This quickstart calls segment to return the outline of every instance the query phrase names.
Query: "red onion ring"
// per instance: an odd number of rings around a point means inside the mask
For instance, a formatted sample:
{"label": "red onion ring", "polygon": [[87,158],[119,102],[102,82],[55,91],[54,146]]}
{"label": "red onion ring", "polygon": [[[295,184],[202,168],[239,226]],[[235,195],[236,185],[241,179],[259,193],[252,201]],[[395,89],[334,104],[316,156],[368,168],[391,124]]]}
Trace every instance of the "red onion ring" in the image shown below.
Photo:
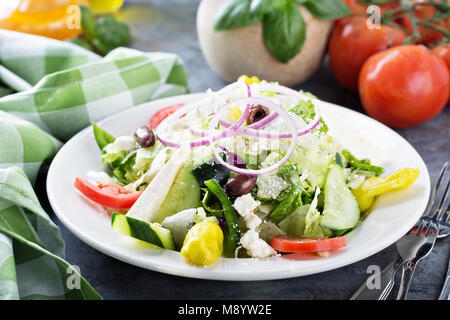
{"label": "red onion ring", "polygon": [[[275,112],[267,117],[249,126],[239,128],[241,134],[259,138],[267,138],[271,139],[280,138],[291,138],[291,133],[273,133],[255,130],[268,124],[275,119],[279,115]],[[276,92],[288,95],[293,95],[304,100],[310,100],[311,98],[299,92],[282,86],[270,84],[258,83],[250,85],[261,91],[269,91]],[[320,123],[320,112],[316,105],[314,105],[315,116],[302,131],[297,132],[297,136],[301,136],[307,134],[317,128]],[[195,129],[191,129],[191,131],[194,135],[201,136],[205,136],[207,135],[206,131]],[[229,128],[230,123],[222,119],[218,122],[225,127]],[[248,84],[248,95],[251,91],[250,86]]]}
{"label": "red onion ring", "polygon": [[[179,148],[182,144],[170,140],[165,138],[162,132],[168,125],[174,121],[179,120],[180,117],[191,111],[195,109],[200,105],[210,99],[210,97],[206,98],[191,104],[179,109],[161,122],[156,130],[156,136],[160,142],[169,147],[174,148]],[[242,83],[236,82],[225,87],[216,93],[219,95],[225,95],[237,89],[242,86]],[[200,139],[192,140],[189,144],[191,148],[205,145],[209,143],[209,140],[202,138]],[[216,142],[219,139],[223,138],[224,131],[214,136]],[[205,137],[204,133],[197,136]],[[247,93],[250,89],[247,84]],[[241,122],[245,122],[246,118]]]}
{"label": "red onion ring", "polygon": [[[291,156],[295,151],[298,136],[297,135],[297,129],[294,121],[290,115],[280,106],[264,98],[259,98],[251,97],[234,101],[234,103],[244,102],[243,103],[248,102],[247,107],[251,104],[259,104],[275,110],[286,120],[287,124],[291,127],[292,131],[290,139],[292,140],[289,148],[285,156],[280,161],[273,165],[263,169],[257,170],[240,168],[226,162],[222,159],[214,145],[213,133],[214,129],[218,124],[221,118],[222,114],[226,109],[224,108],[220,109],[213,117],[209,125],[209,132],[208,139],[213,153],[216,159],[216,161],[231,171],[241,174],[248,175],[260,175],[269,173],[281,167]],[[228,129],[235,135],[240,132],[241,128],[235,129]]]}

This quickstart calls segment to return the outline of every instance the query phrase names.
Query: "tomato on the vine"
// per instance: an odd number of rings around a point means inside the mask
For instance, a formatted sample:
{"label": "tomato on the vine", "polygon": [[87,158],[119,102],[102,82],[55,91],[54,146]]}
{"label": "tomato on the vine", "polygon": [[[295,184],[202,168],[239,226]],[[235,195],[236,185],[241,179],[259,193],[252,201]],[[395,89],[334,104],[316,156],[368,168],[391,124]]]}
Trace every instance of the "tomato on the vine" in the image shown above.
{"label": "tomato on the vine", "polygon": [[[450,75],[450,43],[445,44],[447,45],[441,45],[436,47],[432,49],[432,53],[439,57],[443,59],[447,66],[449,73]],[[449,92],[450,92],[450,76],[449,78],[449,84],[448,82]],[[449,94],[449,98],[448,105],[450,105],[450,93]]]}
{"label": "tomato on the vine", "polygon": [[450,76],[444,61],[440,58],[432,54],[430,50],[420,45],[397,46],[375,54],[364,63],[359,78],[359,93],[364,108],[370,116],[391,127],[404,128],[420,124],[436,116],[446,105],[449,95],[448,84]]}
{"label": "tomato on the vine", "polygon": [[368,17],[359,15],[343,18],[335,27],[332,32],[329,44],[329,58],[332,71],[340,84],[349,90],[354,91],[358,91],[358,77],[362,66],[367,59],[373,54],[394,46],[401,45],[408,35],[400,29],[390,27],[382,24],[378,29],[369,29],[366,23]]}
{"label": "tomato on the vine", "polygon": [[357,14],[362,14],[366,13],[367,7],[367,6],[362,3],[358,0],[344,0],[344,1],[350,9],[352,13],[352,14],[356,15]]}
{"label": "tomato on the vine", "polygon": [[[359,0],[344,0],[344,1],[350,9],[353,15],[362,14],[368,13],[367,12],[367,8],[368,6],[363,3]],[[395,9],[395,8],[399,7],[399,3],[392,2],[392,3],[379,4],[378,7],[380,7],[381,11],[380,13],[382,14],[389,10]]]}
{"label": "tomato on the vine", "polygon": [[[439,31],[419,24],[417,27],[420,37],[419,43],[428,44],[438,41],[445,36]],[[436,8],[433,6],[424,4],[416,6],[413,10],[415,16],[419,22],[429,21],[436,13]],[[443,29],[450,31],[450,17],[448,17],[444,20],[435,20],[432,24]],[[408,30],[412,33],[414,31],[413,26],[410,15],[406,15],[401,19],[401,24]],[[424,3],[429,2],[429,0],[410,0],[414,3]],[[433,0],[433,2],[440,2],[440,0]],[[447,3],[450,4],[450,0],[447,0]]]}

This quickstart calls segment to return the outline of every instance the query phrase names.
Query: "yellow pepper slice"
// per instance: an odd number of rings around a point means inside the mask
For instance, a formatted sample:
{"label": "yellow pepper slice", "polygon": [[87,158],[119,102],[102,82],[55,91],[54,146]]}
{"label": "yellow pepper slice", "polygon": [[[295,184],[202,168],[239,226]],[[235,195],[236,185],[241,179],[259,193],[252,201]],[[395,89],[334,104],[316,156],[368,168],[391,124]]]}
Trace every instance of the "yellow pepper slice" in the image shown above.
{"label": "yellow pepper slice", "polygon": [[419,170],[414,168],[406,168],[397,171],[390,176],[382,177],[373,177],[366,180],[356,189],[352,190],[353,193],[360,207],[360,211],[363,212],[370,208],[373,203],[375,197],[389,191],[405,189],[411,185],[417,178],[419,174]]}
{"label": "yellow pepper slice", "polygon": [[222,254],[223,250],[223,233],[220,227],[216,223],[209,221],[204,221],[194,225],[189,231],[186,236],[181,251],[181,255],[185,258],[188,263],[201,266],[213,264]]}
{"label": "yellow pepper slice", "polygon": [[255,76],[249,77],[246,75],[241,75],[238,79],[238,81],[245,81],[247,84],[260,83],[260,79],[259,78]]}

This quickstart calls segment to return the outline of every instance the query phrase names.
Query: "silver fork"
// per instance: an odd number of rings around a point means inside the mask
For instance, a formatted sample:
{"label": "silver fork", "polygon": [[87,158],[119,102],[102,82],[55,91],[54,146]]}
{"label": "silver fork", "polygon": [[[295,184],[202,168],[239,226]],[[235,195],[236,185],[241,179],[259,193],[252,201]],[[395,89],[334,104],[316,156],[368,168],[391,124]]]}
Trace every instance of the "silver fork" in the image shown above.
{"label": "silver fork", "polygon": [[[399,256],[391,262],[391,263],[380,272],[372,275],[366,279],[366,280],[356,292],[352,295],[351,300],[385,300],[391,292],[394,286],[394,281],[395,275],[402,265],[403,259]],[[423,215],[410,232],[414,232],[421,224],[424,218],[431,216],[433,206],[435,202],[436,195],[441,184],[443,177],[446,172],[449,163],[445,163],[441,170],[435,185],[430,195],[428,203]],[[438,234],[437,238],[444,238],[450,234],[450,226],[447,225],[442,228]],[[380,284],[379,288],[375,288],[370,285],[377,277]]]}
{"label": "silver fork", "polygon": [[[446,224],[448,220],[448,215],[444,215],[450,207],[450,198],[449,194],[450,182],[449,178],[442,196],[439,201],[433,205],[433,215],[421,219],[419,225],[409,234],[400,239],[396,244],[397,250],[403,260],[402,269],[402,276],[399,291],[397,296],[397,300],[405,300],[407,296],[414,274],[417,264],[429,255],[433,248],[438,234],[442,224]],[[445,172],[447,171],[445,166]]]}

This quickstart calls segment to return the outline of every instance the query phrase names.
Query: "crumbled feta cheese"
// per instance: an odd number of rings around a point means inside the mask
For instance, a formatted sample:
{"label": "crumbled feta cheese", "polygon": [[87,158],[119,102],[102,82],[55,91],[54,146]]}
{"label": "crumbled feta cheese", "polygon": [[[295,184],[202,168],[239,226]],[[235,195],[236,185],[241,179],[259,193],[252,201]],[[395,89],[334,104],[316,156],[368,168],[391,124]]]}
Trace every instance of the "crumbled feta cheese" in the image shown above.
{"label": "crumbled feta cheese", "polygon": [[253,230],[255,230],[262,222],[262,220],[255,214],[250,214],[245,217],[244,218],[245,221],[248,228],[248,229]]}
{"label": "crumbled feta cheese", "polygon": [[260,175],[257,179],[257,188],[258,186],[257,197],[265,199],[276,199],[279,195],[284,189],[288,188],[289,184],[280,177],[276,175]]}
{"label": "crumbled feta cheese", "polygon": [[260,201],[254,200],[251,194],[246,194],[237,198],[236,199],[233,205],[234,207],[241,216],[245,217],[250,214],[253,214],[255,210],[261,203]]}
{"label": "crumbled feta cheese", "polygon": [[233,205],[239,214],[243,217],[245,222],[248,229],[253,230],[257,228],[261,224],[262,220],[253,212],[260,206],[261,202],[253,199],[253,198],[250,194],[246,194],[236,199]]}
{"label": "crumbled feta cheese", "polygon": [[253,230],[249,230],[242,236],[240,240],[240,244],[246,249],[249,256],[256,258],[263,258],[271,256],[278,254],[272,247],[263,240],[259,238],[259,234]]}
{"label": "crumbled feta cheese", "polygon": [[130,136],[121,136],[116,138],[114,142],[109,144],[105,147],[105,151],[108,153],[116,153],[122,151],[130,152],[136,148],[136,143],[134,139]]}

